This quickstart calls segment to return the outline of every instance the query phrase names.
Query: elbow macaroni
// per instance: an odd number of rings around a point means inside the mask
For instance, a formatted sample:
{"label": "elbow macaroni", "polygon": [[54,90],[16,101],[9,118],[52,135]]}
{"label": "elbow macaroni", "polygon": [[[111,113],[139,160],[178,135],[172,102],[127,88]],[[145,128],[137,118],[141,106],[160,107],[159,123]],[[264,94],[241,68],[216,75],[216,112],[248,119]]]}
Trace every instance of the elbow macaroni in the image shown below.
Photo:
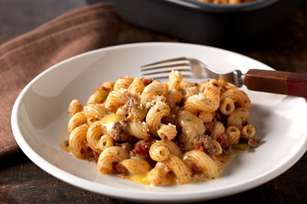
{"label": "elbow macaroni", "polygon": [[249,115],[250,101],[247,95],[236,87],[230,85],[224,81],[212,79],[207,82],[197,84],[184,81],[181,73],[177,71],[171,71],[168,82],[162,83],[157,80],[153,81],[146,78],[123,77],[115,81],[109,81],[104,83],[89,97],[85,106],[75,99],[70,102],[68,109],[69,116],[68,129],[68,150],[76,157],[82,159],[92,159],[96,161],[98,172],[105,174],[117,174],[123,178],[156,186],[173,183],[182,184],[204,181],[218,177],[227,163],[224,158],[232,159],[236,152],[232,147],[255,137],[255,127],[249,123]]}

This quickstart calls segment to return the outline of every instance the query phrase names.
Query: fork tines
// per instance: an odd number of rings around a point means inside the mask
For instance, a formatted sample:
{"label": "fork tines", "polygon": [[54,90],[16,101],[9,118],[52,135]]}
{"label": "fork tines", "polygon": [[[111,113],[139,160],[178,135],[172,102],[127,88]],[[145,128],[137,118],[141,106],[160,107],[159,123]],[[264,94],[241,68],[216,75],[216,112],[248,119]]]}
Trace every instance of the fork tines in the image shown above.
{"label": "fork tines", "polygon": [[177,70],[181,72],[183,76],[184,77],[188,78],[192,77],[192,75],[190,63],[187,58],[183,57],[179,57],[181,58],[176,58],[157,62],[145,65],[140,68],[141,70],[142,76],[151,77],[149,78],[157,79],[168,78],[169,74],[172,70]]}

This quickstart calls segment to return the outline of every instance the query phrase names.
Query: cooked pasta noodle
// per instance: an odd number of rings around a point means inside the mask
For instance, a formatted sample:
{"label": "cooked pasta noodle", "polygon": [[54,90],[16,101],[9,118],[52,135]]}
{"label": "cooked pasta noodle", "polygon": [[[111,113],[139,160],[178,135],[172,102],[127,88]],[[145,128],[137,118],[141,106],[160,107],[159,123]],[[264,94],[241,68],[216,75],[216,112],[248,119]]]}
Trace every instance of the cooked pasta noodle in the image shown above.
{"label": "cooked pasta noodle", "polygon": [[207,154],[202,151],[196,150],[192,150],[187,152],[183,155],[183,160],[186,165],[195,171],[197,171],[201,173],[201,174],[205,174],[212,178],[212,179],[218,177],[221,171],[213,159],[210,158]]}
{"label": "cooked pasta noodle", "polygon": [[114,85],[114,89],[115,91],[119,91],[121,89],[128,89],[131,83],[133,82],[134,78],[132,77],[126,76],[128,77],[122,77],[116,81]]}
{"label": "cooked pasta noodle", "polygon": [[191,96],[198,94],[199,92],[197,88],[198,87],[192,86],[194,87],[188,87],[182,91],[183,93],[183,97],[185,102],[186,101],[188,97],[189,98]]}
{"label": "cooked pasta noodle", "polygon": [[197,140],[197,137],[204,134],[206,129],[201,119],[200,119],[188,111],[180,111],[178,114],[178,119],[182,128],[182,133],[179,137],[179,140],[184,144],[185,148],[185,149],[190,150],[194,148],[195,148],[195,140]]}
{"label": "cooked pasta noodle", "polygon": [[[179,157],[180,158],[182,157],[182,153],[179,147],[173,142],[169,140],[163,141],[160,140],[155,142],[151,145],[150,151],[149,149],[149,154],[153,154],[157,155],[156,150],[156,149],[160,150],[162,149],[166,151],[167,152],[169,151],[170,152],[165,154],[169,154],[167,155],[171,154],[169,153],[173,154]],[[165,150],[165,148],[168,149],[168,150]],[[164,148],[159,148],[162,147]]]}
{"label": "cooked pasta noodle", "polygon": [[121,164],[128,170],[130,174],[134,174],[135,175],[147,173],[151,168],[148,162],[145,160],[137,158],[133,158],[131,159],[126,159],[121,161]]}
{"label": "cooked pasta noodle", "polygon": [[178,71],[173,71],[169,74],[168,89],[171,90],[175,90],[179,91],[180,85],[181,82],[183,77],[181,73]]}
{"label": "cooked pasta noodle", "polygon": [[86,124],[84,124],[80,126],[73,129],[69,136],[69,146],[73,155],[79,158],[85,158],[87,155],[87,139],[86,141],[87,131],[89,126]]}
{"label": "cooked pasta noodle", "polygon": [[84,112],[82,111],[83,112],[79,112],[73,115],[70,119],[68,125],[68,132],[71,133],[73,129],[74,129],[82,124],[83,124],[87,123],[87,118]]}
{"label": "cooked pasta noodle", "polygon": [[141,102],[146,104],[146,103],[151,101],[153,100],[155,96],[162,95],[166,94],[165,93],[165,89],[162,83],[158,81],[153,81],[152,83],[145,87],[141,95]]}
{"label": "cooked pasta noodle", "polygon": [[234,102],[238,104],[239,107],[242,107],[248,109],[250,108],[250,100],[246,93],[239,89],[235,87],[230,87],[228,86],[226,91],[221,95],[221,101],[222,101],[227,98],[231,98]]}
{"label": "cooked pasta noodle", "polygon": [[99,171],[100,172],[104,174],[109,174],[113,172],[114,170],[114,163],[117,163],[125,159],[127,159],[129,158],[129,154],[127,151],[120,147],[116,146],[113,146],[106,148],[100,155],[97,162],[97,167]]}
{"label": "cooked pasta noodle", "polygon": [[215,123],[214,121],[213,129],[211,133],[211,136],[216,139],[217,138],[223,133],[225,133],[225,128],[223,124],[224,123],[219,122],[221,121],[216,121]]}
{"label": "cooked pasta noodle", "polygon": [[212,112],[210,113],[202,111],[202,113],[201,111],[198,117],[205,123],[212,122],[215,116],[215,112]]}
{"label": "cooked pasta noodle", "polygon": [[107,89],[113,91],[111,90],[115,90],[114,89],[115,82],[114,81],[109,81],[105,82],[101,85]]}
{"label": "cooked pasta noodle", "polygon": [[144,83],[139,79],[138,78],[134,78],[134,79],[130,85],[128,89],[131,92],[129,93],[136,94],[141,94],[143,91],[145,87]]}
{"label": "cooked pasta noodle", "polygon": [[165,93],[167,94],[165,95],[167,100],[166,100],[170,107],[174,107],[177,103],[181,102],[181,101],[183,97],[181,93],[179,91],[175,90],[169,90]]}
{"label": "cooked pasta noodle", "polygon": [[77,113],[82,111],[83,110],[83,106],[78,100],[74,99],[75,100],[72,100],[70,104],[68,109],[68,113],[70,118]]}
{"label": "cooked pasta noodle", "polygon": [[254,137],[255,133],[256,133],[255,128],[253,125],[249,124],[248,124],[244,126],[241,131],[241,137],[244,138],[250,139],[250,138]]}
{"label": "cooked pasta noodle", "polygon": [[88,105],[84,107],[84,112],[87,118],[92,119],[101,119],[104,115],[110,111],[111,110],[109,110],[102,104],[88,104]]}
{"label": "cooked pasta noodle", "polygon": [[198,114],[197,113],[198,110],[206,112],[214,112],[219,108],[220,102],[220,96],[221,86],[218,82],[217,80],[212,80],[208,81],[205,89],[203,93],[201,93],[192,96],[187,99],[184,105],[184,108],[194,114]]}
{"label": "cooked pasta noodle", "polygon": [[99,143],[99,148],[101,151],[101,152],[107,148],[112,146],[114,145],[114,141],[113,140],[110,136],[106,135],[102,135],[100,138]]}
{"label": "cooked pasta noodle", "polygon": [[129,97],[128,92],[124,90],[126,89],[123,89],[119,90],[115,90],[111,92],[110,93],[107,98],[105,107],[113,112],[115,112],[119,107],[123,105],[128,101]]}
{"label": "cooked pasta noodle", "polygon": [[178,184],[185,184],[189,182],[192,178],[192,173],[190,168],[183,163],[182,159],[172,154],[171,153],[167,159],[163,161],[171,170],[176,176],[176,177]]}
{"label": "cooked pasta noodle", "polygon": [[238,127],[234,126],[230,126],[226,129],[227,141],[230,145],[237,144],[239,142],[240,136],[240,131]]}
{"label": "cooked pasta noodle", "polygon": [[136,119],[131,119],[129,123],[129,129],[128,129],[130,134],[135,136],[136,137],[140,139],[146,139],[144,138],[148,137],[149,131],[147,123],[144,122],[140,120]]}
{"label": "cooked pasta noodle", "polygon": [[161,162],[157,162],[155,166],[149,173],[149,179],[150,183],[154,186],[158,186],[162,184],[165,182],[167,173],[171,171],[171,170],[168,166]]}
{"label": "cooked pasta noodle", "polygon": [[98,103],[97,98],[97,96],[95,92],[94,94],[93,94],[89,97],[87,101],[87,105],[90,104],[94,104]]}
{"label": "cooked pasta noodle", "polygon": [[170,151],[165,145],[160,145],[157,143],[153,143],[155,144],[151,145],[149,152],[151,159],[153,159],[155,161],[162,161],[168,158],[171,152]]}
{"label": "cooked pasta noodle", "polygon": [[227,115],[228,115],[234,111],[235,107],[235,103],[233,99],[231,98],[226,97],[228,98],[223,98],[223,100],[221,100],[220,108],[219,109],[222,114]]}
{"label": "cooked pasta noodle", "polygon": [[167,139],[170,140],[174,139],[177,135],[177,130],[175,125],[169,123],[168,125],[162,124],[160,128],[157,132],[159,137],[163,140]]}
{"label": "cooked pasta noodle", "polygon": [[249,113],[248,109],[239,107],[241,108],[239,108],[235,109],[229,116],[228,119],[228,123],[227,121],[228,126],[235,126],[239,128],[240,130],[244,125],[244,124],[248,122],[249,118]]}
{"label": "cooked pasta noodle", "polygon": [[158,131],[161,126],[161,119],[169,114],[170,110],[169,106],[165,103],[163,102],[159,102],[159,103],[150,108],[147,114],[146,118],[146,122],[148,125],[150,132],[155,135],[158,135],[157,131]]}

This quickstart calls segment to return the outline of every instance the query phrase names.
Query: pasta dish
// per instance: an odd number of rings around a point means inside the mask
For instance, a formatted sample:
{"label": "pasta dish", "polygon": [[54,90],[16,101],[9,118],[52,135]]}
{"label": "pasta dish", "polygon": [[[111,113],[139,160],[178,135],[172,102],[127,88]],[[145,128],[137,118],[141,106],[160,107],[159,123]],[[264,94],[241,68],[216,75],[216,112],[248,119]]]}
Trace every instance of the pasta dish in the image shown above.
{"label": "pasta dish", "polygon": [[84,107],[78,100],[73,99],[68,107],[69,119],[68,126],[69,138],[62,143],[63,148],[79,159],[94,160],[97,164],[97,171],[103,174],[117,174],[122,178],[149,185],[156,186],[171,184],[184,184],[210,180],[218,177],[233,156],[246,151],[250,147],[257,147],[262,140],[255,136],[255,127],[249,123],[250,98],[243,91],[221,80],[212,79],[202,83],[193,83],[184,81],[181,73],[177,71],[172,71],[167,82],[145,78],[138,78],[127,76],[114,81],[109,81],[101,84],[88,99]]}
{"label": "pasta dish", "polygon": [[205,2],[217,4],[237,4],[242,3],[256,1],[254,0],[198,0],[196,1]]}

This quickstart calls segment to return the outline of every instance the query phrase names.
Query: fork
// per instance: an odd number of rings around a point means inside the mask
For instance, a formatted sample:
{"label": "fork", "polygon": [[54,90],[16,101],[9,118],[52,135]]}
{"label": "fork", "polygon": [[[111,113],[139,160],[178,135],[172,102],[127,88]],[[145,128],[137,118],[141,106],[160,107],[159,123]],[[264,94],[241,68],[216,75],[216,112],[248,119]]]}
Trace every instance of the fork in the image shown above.
{"label": "fork", "polygon": [[276,71],[256,69],[250,69],[244,74],[239,70],[235,70],[231,72],[227,73],[220,73],[211,68],[202,62],[194,58],[190,57],[180,57],[156,62],[141,66],[141,70],[142,76],[151,78],[156,79],[168,78],[169,72],[172,70],[177,70],[182,72],[183,76],[187,78],[194,78],[198,79],[203,78],[208,78],[221,79],[226,81],[236,86],[241,87],[244,85],[250,90],[289,95],[295,96],[299,96],[307,98],[307,73],[296,73],[292,72]]}

